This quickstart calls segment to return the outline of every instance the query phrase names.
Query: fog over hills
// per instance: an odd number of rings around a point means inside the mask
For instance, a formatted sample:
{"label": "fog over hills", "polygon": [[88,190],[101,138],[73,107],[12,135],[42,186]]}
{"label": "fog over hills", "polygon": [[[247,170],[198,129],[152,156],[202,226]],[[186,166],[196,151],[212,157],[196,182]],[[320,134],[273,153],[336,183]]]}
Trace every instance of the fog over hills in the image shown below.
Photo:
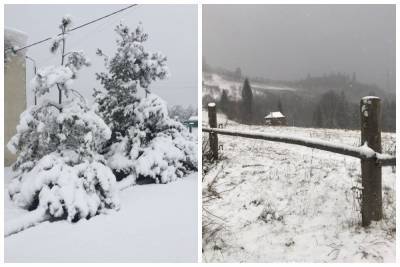
{"label": "fog over hills", "polygon": [[239,66],[244,76],[259,77],[266,79],[295,82],[305,80],[308,76],[319,77],[341,74],[345,74],[351,77],[354,73],[360,83],[378,86],[382,90],[395,93],[395,5],[215,5],[203,5],[203,54],[207,64],[215,68],[219,67],[229,70],[234,70]]}

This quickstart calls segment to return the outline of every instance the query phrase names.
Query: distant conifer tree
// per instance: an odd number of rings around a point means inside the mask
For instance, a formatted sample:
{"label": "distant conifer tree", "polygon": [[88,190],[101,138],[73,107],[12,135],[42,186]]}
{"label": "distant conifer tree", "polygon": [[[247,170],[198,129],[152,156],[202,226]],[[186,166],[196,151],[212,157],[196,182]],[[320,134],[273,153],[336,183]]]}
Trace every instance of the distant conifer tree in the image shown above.
{"label": "distant conifer tree", "polygon": [[243,123],[250,124],[252,123],[253,117],[253,95],[251,87],[248,78],[246,78],[244,82],[242,91],[241,116]]}

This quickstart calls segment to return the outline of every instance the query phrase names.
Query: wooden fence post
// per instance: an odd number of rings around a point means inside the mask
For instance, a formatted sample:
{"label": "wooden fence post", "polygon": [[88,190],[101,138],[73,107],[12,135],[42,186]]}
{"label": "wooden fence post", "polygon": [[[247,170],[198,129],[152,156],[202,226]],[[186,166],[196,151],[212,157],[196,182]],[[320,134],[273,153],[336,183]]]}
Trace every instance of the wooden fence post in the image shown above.
{"label": "wooden fence post", "polygon": [[[369,226],[372,220],[377,221],[381,220],[383,215],[382,208],[382,171],[381,166],[377,164],[375,158],[368,159],[361,159],[362,193],[361,211],[362,215],[362,226]],[[367,141],[367,145],[376,152],[382,153],[381,142],[381,98],[369,96],[361,99],[360,107],[361,127],[361,145],[364,145]]]}
{"label": "wooden fence post", "polygon": [[[211,152],[212,160],[217,160],[218,158],[218,138],[217,133],[210,133],[209,136],[210,148]],[[217,123],[216,104],[214,103],[209,103],[208,106],[208,116],[209,124],[210,128],[217,128]]]}

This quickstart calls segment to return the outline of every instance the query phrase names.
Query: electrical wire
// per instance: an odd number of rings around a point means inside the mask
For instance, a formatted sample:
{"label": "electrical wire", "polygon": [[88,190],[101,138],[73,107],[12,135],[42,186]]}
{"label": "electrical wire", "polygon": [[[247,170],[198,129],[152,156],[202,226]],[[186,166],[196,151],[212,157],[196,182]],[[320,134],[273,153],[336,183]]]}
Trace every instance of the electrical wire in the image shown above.
{"label": "electrical wire", "polygon": [[[137,6],[139,4],[133,4],[104,16],[88,22],[80,25],[76,27],[70,29],[67,33],[74,31],[81,28],[89,25],[106,18],[116,14],[124,11],[130,8]],[[7,51],[9,50],[15,52],[13,53],[17,53],[17,52],[28,48],[42,43],[50,40],[54,38],[53,37],[49,37],[42,40],[28,45],[21,48],[15,49],[11,47],[6,50]],[[56,36],[60,36],[64,33],[60,33]]]}

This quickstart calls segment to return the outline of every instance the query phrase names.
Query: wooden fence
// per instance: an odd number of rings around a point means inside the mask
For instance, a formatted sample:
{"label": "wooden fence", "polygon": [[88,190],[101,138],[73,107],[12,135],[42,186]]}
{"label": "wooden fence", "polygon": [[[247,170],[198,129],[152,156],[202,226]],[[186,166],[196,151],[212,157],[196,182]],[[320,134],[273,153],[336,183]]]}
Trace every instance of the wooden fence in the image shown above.
{"label": "wooden fence", "polygon": [[382,209],[382,166],[392,166],[396,165],[396,157],[382,153],[381,140],[381,100],[377,97],[363,97],[360,102],[361,132],[361,142],[362,146],[358,147],[313,139],[264,133],[245,132],[217,129],[217,116],[215,103],[208,104],[208,119],[210,128],[203,128],[202,131],[209,133],[209,140],[211,156],[213,160],[218,160],[218,134],[223,135],[233,136],[279,142],[304,146],[358,158],[361,160],[362,194],[361,206],[362,225],[366,226],[370,225],[371,221],[377,221],[381,220],[383,216]]}

